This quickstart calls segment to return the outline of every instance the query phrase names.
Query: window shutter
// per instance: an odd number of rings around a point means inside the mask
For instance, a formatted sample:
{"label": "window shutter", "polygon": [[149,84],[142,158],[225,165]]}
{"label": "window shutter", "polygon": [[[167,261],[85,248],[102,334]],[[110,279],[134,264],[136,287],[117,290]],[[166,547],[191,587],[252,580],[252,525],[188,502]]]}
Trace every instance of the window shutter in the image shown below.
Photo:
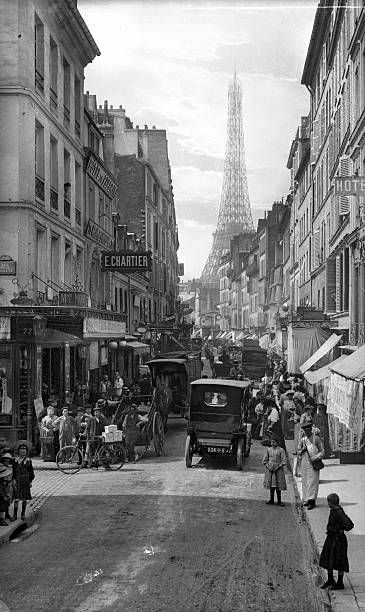
{"label": "window shutter", "polygon": [[320,233],[319,229],[318,229],[314,231],[313,238],[313,269],[317,268],[319,264],[320,243]]}
{"label": "window shutter", "polygon": [[337,294],[336,289],[336,258],[328,258],[326,264],[326,313],[336,312],[336,298]]}
{"label": "window shutter", "polygon": [[335,286],[336,312],[341,312],[342,308],[341,301],[342,292],[341,281],[341,260],[339,255],[337,255],[335,261],[336,285],[335,283]]}
{"label": "window shutter", "polygon": [[[340,158],[339,169],[339,176],[344,177],[351,176],[352,166],[352,161],[349,156],[345,156]],[[350,196],[339,196],[339,216],[345,215],[350,213]]]}

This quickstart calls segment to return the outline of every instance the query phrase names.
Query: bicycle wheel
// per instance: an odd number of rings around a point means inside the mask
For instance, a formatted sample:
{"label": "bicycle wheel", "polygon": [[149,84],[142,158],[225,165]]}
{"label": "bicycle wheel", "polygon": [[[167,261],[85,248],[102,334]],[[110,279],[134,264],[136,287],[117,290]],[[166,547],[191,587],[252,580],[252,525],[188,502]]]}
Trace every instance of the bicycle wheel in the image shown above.
{"label": "bicycle wheel", "polygon": [[121,443],[110,443],[102,446],[98,453],[99,459],[101,463],[105,469],[109,469],[115,471],[120,469],[124,465],[125,461],[125,451]]}
{"label": "bicycle wheel", "polygon": [[81,467],[82,467],[83,457],[81,450],[75,446],[65,446],[57,453],[56,460],[57,466],[59,470],[66,474],[75,474],[80,471]]}

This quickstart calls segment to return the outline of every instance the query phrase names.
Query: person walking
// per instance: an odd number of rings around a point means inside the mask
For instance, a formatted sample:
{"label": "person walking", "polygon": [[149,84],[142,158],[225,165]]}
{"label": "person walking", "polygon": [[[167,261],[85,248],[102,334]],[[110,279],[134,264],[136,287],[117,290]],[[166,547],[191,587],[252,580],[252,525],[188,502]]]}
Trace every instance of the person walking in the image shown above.
{"label": "person walking", "polygon": [[128,461],[138,461],[138,455],[135,451],[135,445],[140,435],[140,429],[142,425],[146,422],[146,418],[141,416],[138,412],[137,404],[132,404],[128,410],[124,418],[123,423],[123,429],[125,437],[126,444],[128,456]]}
{"label": "person walking", "polygon": [[[319,588],[324,589],[330,587],[334,590],[340,590],[344,589],[343,578],[345,572],[349,572],[349,564],[347,552],[348,545],[346,536],[344,532],[349,531],[354,527],[352,520],[348,517],[339,504],[339,497],[336,493],[332,493],[327,496],[327,501],[330,511],[326,532],[327,536],[320,556],[319,566],[327,570],[328,576],[326,582]],[[337,582],[334,581],[333,570],[337,570],[338,574]]]}
{"label": "person walking", "polygon": [[298,456],[300,459],[300,467],[302,479],[302,494],[303,504],[308,510],[312,510],[316,505],[319,487],[319,469],[315,469],[315,461],[323,458],[324,454],[323,444],[319,436],[313,432],[313,424],[312,419],[308,418],[307,421],[303,421],[301,425],[303,433],[301,440],[298,447]]}
{"label": "person walking", "polygon": [[31,459],[27,456],[30,451],[30,444],[26,441],[20,440],[17,445],[16,448],[17,455],[14,461],[13,475],[14,497],[14,513],[11,521],[17,521],[18,507],[20,501],[22,502],[21,515],[21,519],[25,521],[25,514],[28,501],[32,499],[31,492],[32,483],[34,479],[34,472]]}
{"label": "person walking", "polygon": [[284,506],[284,504],[281,499],[281,491],[286,490],[287,488],[285,476],[284,467],[286,464],[286,457],[284,449],[279,446],[279,440],[277,436],[272,436],[271,441],[271,446],[267,448],[263,461],[265,468],[265,473],[263,487],[270,489],[270,499],[266,504],[274,504],[274,496],[276,490],[277,500],[277,505]]}

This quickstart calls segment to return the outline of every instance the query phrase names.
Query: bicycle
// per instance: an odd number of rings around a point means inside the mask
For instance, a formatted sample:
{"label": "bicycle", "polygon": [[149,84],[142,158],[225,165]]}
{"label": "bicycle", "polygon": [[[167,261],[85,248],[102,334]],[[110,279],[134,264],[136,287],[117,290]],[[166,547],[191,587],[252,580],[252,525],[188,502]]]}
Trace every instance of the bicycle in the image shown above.
{"label": "bicycle", "polygon": [[[97,467],[101,466],[108,470],[116,471],[122,468],[125,462],[126,454],[125,446],[124,442],[104,442],[102,438],[92,441],[97,444],[96,448],[91,459],[91,467]],[[79,472],[84,464],[89,461],[84,448],[85,438],[78,437],[75,445],[69,445],[61,448],[56,457],[57,468],[65,474],[75,474]]]}

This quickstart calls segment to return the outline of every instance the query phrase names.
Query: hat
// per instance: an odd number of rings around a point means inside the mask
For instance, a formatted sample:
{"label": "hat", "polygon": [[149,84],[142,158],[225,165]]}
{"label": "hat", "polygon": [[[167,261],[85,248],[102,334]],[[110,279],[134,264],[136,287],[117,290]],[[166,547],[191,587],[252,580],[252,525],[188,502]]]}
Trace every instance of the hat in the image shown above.
{"label": "hat", "polygon": [[137,410],[138,406],[134,403],[133,402],[130,406],[130,408],[136,408]]}
{"label": "hat", "polygon": [[10,453],[7,453],[3,454],[0,458],[0,463],[2,459],[5,458],[11,459],[13,458],[11,454]]}
{"label": "hat", "polygon": [[105,400],[101,398],[97,400],[97,402],[96,406],[100,406],[98,407],[104,406],[105,402]]}
{"label": "hat", "polygon": [[313,422],[311,418],[308,418],[304,420],[301,426],[302,428],[303,429],[312,428],[313,424]]}
{"label": "hat", "polygon": [[294,390],[290,389],[286,392],[287,397],[289,395],[293,395],[293,397],[295,393]]}
{"label": "hat", "polygon": [[31,443],[27,440],[18,440],[14,448],[15,452],[18,452],[20,447],[25,447],[29,453],[31,451],[32,447]]}
{"label": "hat", "polygon": [[8,467],[4,466],[1,463],[0,466],[0,478],[5,478],[11,475],[12,473],[12,469]]}

